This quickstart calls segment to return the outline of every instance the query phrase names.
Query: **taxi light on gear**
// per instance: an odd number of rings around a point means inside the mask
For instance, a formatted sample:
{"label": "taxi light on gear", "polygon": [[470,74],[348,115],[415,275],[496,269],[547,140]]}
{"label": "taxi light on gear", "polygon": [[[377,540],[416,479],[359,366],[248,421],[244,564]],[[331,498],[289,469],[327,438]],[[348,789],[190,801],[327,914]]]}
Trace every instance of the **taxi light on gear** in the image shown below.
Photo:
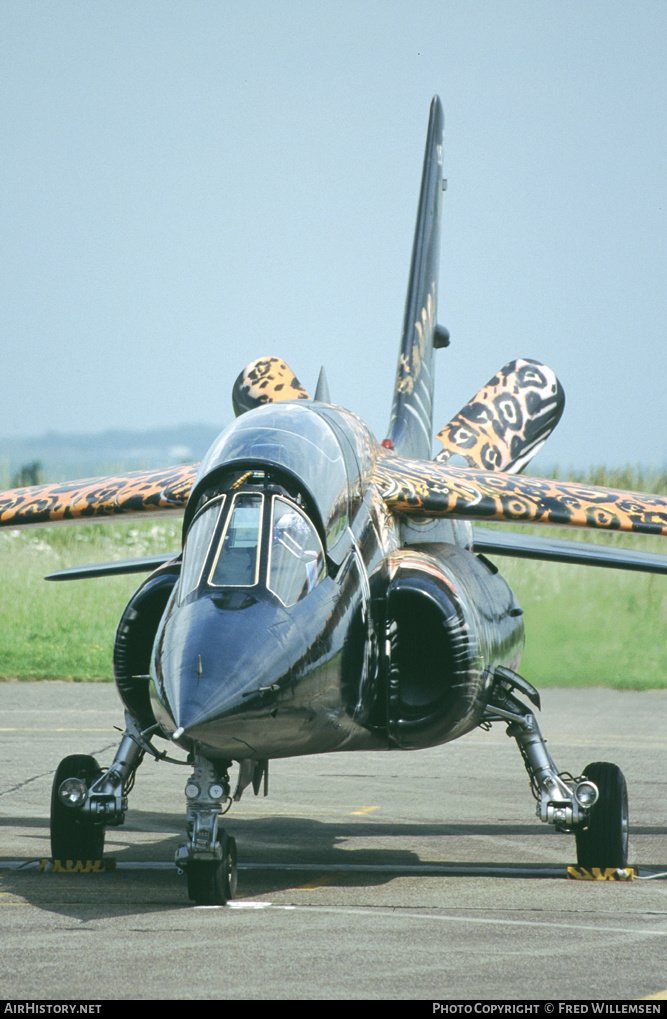
{"label": "taxi light on gear", "polygon": [[208,794],[210,799],[215,800],[222,800],[225,794],[223,787],[220,783],[214,783],[209,786]]}
{"label": "taxi light on gear", "polygon": [[78,807],[85,801],[87,790],[86,784],[82,779],[76,778],[69,778],[62,783],[58,791],[59,798],[63,804],[69,807]]}
{"label": "taxi light on gear", "polygon": [[597,802],[599,794],[597,786],[593,782],[587,781],[582,781],[577,786],[575,790],[575,797],[579,805],[584,808],[590,808]]}
{"label": "taxi light on gear", "polygon": [[187,799],[194,800],[198,798],[200,794],[200,788],[198,784],[190,780],[186,785],[185,790],[185,794]]}

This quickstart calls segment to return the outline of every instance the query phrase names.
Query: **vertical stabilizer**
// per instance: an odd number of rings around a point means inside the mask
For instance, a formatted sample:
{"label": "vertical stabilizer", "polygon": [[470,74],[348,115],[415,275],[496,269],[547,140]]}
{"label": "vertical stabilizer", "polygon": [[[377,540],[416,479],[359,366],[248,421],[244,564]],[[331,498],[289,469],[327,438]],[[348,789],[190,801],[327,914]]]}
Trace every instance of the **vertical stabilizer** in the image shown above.
{"label": "vertical stabilizer", "polygon": [[402,456],[430,459],[432,442],[433,366],[434,339],[440,345],[436,336],[436,316],[440,237],[440,215],[441,211],[444,115],[440,99],[435,95],[431,107],[419,202],[394,396],[388,437]]}

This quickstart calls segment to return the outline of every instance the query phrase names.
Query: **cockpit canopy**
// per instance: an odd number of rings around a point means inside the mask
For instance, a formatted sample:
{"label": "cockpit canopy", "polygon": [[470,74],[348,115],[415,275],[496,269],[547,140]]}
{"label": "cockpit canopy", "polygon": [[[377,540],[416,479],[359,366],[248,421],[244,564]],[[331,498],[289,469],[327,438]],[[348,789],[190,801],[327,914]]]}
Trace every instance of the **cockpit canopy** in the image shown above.
{"label": "cockpit canopy", "polygon": [[[202,462],[186,512],[185,527],[189,528],[192,511],[198,503],[200,492],[223,473],[244,468],[274,470],[294,480],[308,497],[326,546],[327,556],[339,564],[348,550],[347,529],[362,499],[362,476],[367,482],[377,441],[354,416],[337,408],[316,407],[306,400],[262,406],[236,419],[220,435]],[[353,440],[347,433],[354,433]]]}
{"label": "cockpit canopy", "polygon": [[211,497],[197,512],[187,532],[180,585],[180,603],[197,591],[223,589],[269,590],[287,608],[307,595],[327,573],[322,542],[315,526],[303,507],[280,486],[271,482],[263,472],[247,472],[241,485],[235,481],[228,491]]}

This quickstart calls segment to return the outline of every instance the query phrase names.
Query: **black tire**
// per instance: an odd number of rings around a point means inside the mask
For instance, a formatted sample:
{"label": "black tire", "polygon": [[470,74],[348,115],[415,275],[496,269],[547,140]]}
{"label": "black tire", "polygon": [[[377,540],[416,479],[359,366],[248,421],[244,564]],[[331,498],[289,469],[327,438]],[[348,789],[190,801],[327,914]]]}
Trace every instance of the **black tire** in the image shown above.
{"label": "black tire", "polygon": [[591,809],[588,825],[585,829],[576,832],[577,861],[579,866],[589,869],[593,867],[604,869],[612,868],[626,869],[628,859],[628,799],[626,782],[622,772],[616,765],[606,762],[595,762],[584,768],[584,776],[597,785],[599,792],[598,800]]}
{"label": "black tire", "polygon": [[235,896],[237,884],[237,852],[234,838],[224,835],[222,841],[222,857],[221,861],[192,860],[187,867],[188,892],[190,899],[199,905],[224,905]]}
{"label": "black tire", "polygon": [[63,781],[69,778],[79,778],[84,780],[88,788],[101,776],[102,771],[94,757],[83,755],[73,755],[63,759],[56,771],[52,788],[51,807],[51,850],[53,859],[63,861],[77,861],[98,860],[102,858],[104,849],[105,826],[81,819],[76,809],[66,806],[60,799],[58,791]]}

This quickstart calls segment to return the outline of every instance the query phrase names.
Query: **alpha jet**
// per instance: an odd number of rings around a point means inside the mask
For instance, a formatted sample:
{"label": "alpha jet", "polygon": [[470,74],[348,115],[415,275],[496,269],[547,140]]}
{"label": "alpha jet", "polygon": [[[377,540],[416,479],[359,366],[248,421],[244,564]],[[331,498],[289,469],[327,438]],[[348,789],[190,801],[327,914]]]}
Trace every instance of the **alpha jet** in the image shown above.
{"label": "alpha jet", "polygon": [[[236,419],[222,432],[199,465],[17,490],[0,495],[0,522],[5,526],[91,519],[117,514],[184,509],[182,554],[63,570],[50,580],[154,570],[132,597],[119,622],[113,653],[115,681],[126,712],[126,728],[111,766],[104,771],[91,756],[69,755],[56,770],[51,805],[52,852],[55,859],[96,859],[102,856],[105,827],[123,823],[136,769],[146,754],[169,759],[180,747],[192,772],[186,783],[186,835],[175,861],[187,874],[189,897],[199,904],[223,904],[235,894],[236,842],[222,827],[221,816],[249,785],[266,788],[270,760],[298,755],[363,750],[412,750],[441,745],[498,720],[506,725],[520,749],[541,820],[575,836],[578,861],[584,867],[625,868],[628,851],[627,789],[621,770],[608,762],[593,762],[577,778],[558,769],[545,745],[536,717],[540,695],[518,672],[524,636],[522,609],[487,554],[525,556],[666,573],[667,557],[478,528],[489,520],[667,534],[667,501],[660,497],[519,476],[560,419],[564,400],[560,384],[549,368],[530,359],[515,360],[498,372],[438,435],[441,449],[432,460],[433,351],[450,340],[436,319],[444,120],[439,98],[432,102],[400,352],[388,434],[381,444],[356,415],[331,403],[323,375],[312,399],[280,358],[260,357],[241,373],[232,390]],[[155,739],[166,741],[170,751],[156,749]]]}

